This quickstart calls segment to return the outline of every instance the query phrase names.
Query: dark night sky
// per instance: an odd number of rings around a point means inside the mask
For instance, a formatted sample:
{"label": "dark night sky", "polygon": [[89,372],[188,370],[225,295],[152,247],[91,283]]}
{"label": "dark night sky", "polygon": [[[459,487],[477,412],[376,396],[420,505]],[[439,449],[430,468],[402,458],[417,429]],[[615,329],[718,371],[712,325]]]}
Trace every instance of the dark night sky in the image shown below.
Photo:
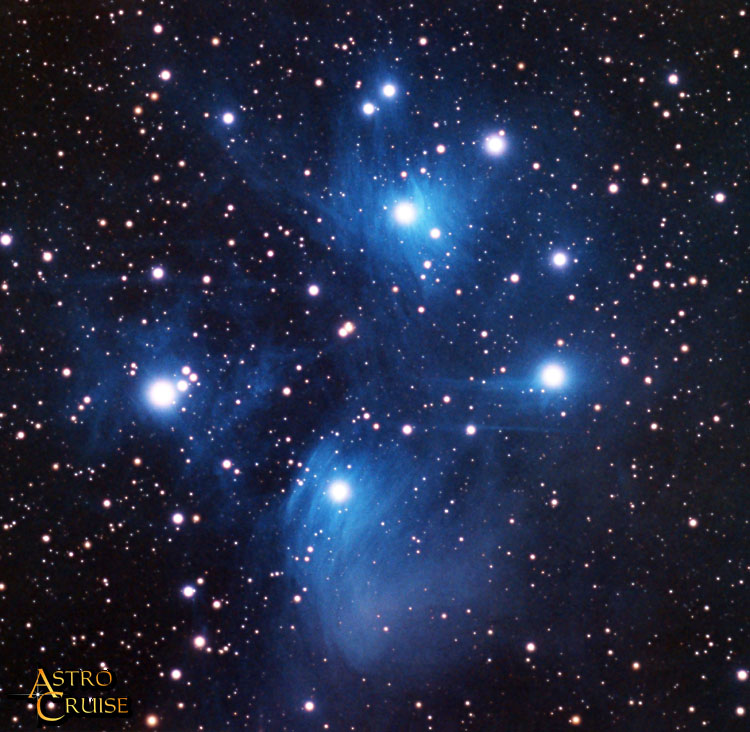
{"label": "dark night sky", "polygon": [[0,467],[0,730],[36,728],[34,708],[5,694],[29,691],[39,669],[113,669],[134,710],[130,718],[70,718],[64,730],[351,730],[656,731],[745,729],[750,711],[747,393],[747,12],[741,2],[302,3],[7,0],[2,9],[0,219]]}

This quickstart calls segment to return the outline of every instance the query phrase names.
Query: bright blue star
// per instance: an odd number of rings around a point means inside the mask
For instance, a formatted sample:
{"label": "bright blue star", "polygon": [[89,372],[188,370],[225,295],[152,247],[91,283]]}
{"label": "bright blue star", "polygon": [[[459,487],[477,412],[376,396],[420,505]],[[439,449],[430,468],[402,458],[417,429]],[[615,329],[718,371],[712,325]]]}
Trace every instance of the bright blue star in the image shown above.
{"label": "bright blue star", "polygon": [[154,382],[150,387],[148,391],[148,395],[149,399],[153,405],[159,408],[165,408],[174,404],[177,396],[177,392],[173,384],[167,380],[162,379]]}
{"label": "bright blue star", "polygon": [[399,224],[408,225],[413,224],[417,217],[417,210],[413,203],[407,202],[402,202],[397,204],[394,210],[394,217]]}
{"label": "bright blue star", "polygon": [[542,370],[541,375],[541,379],[545,386],[556,389],[562,386],[565,381],[566,376],[563,368],[557,364],[552,363],[545,366]]}
{"label": "bright blue star", "polygon": [[225,112],[222,117],[222,121],[227,125],[230,125],[234,122],[235,118],[233,113],[229,112]]}
{"label": "bright blue star", "polygon": [[351,487],[346,481],[340,480],[336,480],[328,487],[328,494],[331,500],[337,503],[342,503],[349,499],[351,495]]}
{"label": "bright blue star", "polygon": [[487,152],[493,155],[500,155],[506,150],[507,144],[503,136],[495,134],[486,138],[485,143],[485,148]]}

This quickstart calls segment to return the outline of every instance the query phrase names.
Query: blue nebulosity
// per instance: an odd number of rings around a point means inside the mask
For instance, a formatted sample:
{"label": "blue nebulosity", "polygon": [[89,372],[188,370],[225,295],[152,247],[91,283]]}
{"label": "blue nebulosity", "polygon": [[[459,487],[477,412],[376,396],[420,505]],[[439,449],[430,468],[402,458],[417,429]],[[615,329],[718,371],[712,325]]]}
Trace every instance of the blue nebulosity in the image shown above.
{"label": "blue nebulosity", "polygon": [[[515,604],[507,589],[515,583],[512,562],[497,574],[487,567],[498,546],[507,541],[508,526],[501,513],[517,503],[505,476],[487,466],[479,470],[469,485],[457,487],[452,476],[440,470],[441,453],[433,448],[418,457],[402,446],[379,447],[370,437],[370,449],[335,447],[326,440],[308,456],[283,510],[284,537],[288,546],[287,571],[295,586],[302,589],[303,623],[321,654],[340,658],[363,673],[381,675],[396,672],[405,679],[417,680],[420,674],[450,670],[446,664],[458,661],[455,643],[443,632],[449,614],[451,627],[463,635],[496,626],[501,634],[504,619]],[[330,485],[345,481],[352,489],[346,502],[331,501]],[[446,467],[460,458],[443,452]]]}
{"label": "blue nebulosity", "polygon": [[22,3],[8,11],[5,56],[16,61],[0,89],[10,142],[0,185],[0,294],[6,310],[0,335],[0,436],[5,440],[0,514],[9,548],[0,578],[4,651],[24,668],[37,668],[37,652],[81,666],[111,662],[149,712],[132,725],[160,729],[550,730],[572,726],[599,730],[726,729],[742,700],[737,669],[750,667],[743,643],[746,512],[741,407],[744,271],[741,265],[746,164],[737,94],[746,70],[733,12],[638,5],[616,14],[591,3],[408,4],[218,2],[197,16],[182,2],[75,17],[63,7],[29,12]]}

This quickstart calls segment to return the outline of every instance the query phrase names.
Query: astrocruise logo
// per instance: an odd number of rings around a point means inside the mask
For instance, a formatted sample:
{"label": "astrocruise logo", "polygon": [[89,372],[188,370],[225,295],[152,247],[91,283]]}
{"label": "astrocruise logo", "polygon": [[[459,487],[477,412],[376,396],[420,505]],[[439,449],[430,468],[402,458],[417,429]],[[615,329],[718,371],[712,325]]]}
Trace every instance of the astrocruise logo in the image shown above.
{"label": "astrocruise logo", "polygon": [[80,669],[70,670],[57,670],[49,674],[42,668],[38,668],[33,686],[28,693],[7,693],[8,697],[18,700],[24,700],[33,704],[37,719],[37,727],[62,725],[72,717],[92,717],[96,718],[127,717],[131,715],[131,697],[114,696],[113,689],[116,683],[115,672],[106,668],[93,671]]}

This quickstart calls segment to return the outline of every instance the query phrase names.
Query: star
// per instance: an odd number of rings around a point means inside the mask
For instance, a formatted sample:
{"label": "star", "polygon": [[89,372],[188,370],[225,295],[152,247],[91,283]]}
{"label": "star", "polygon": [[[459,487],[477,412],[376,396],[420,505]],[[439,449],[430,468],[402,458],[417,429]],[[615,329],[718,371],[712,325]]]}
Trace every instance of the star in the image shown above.
{"label": "star", "polygon": [[348,483],[342,480],[336,480],[328,487],[328,494],[332,501],[339,503],[345,502],[351,495],[351,489]]}
{"label": "star", "polygon": [[233,113],[229,112],[225,112],[222,117],[222,121],[227,125],[230,125],[234,122],[235,118]]}
{"label": "star", "polygon": [[507,146],[505,139],[499,135],[491,135],[485,139],[485,148],[491,155],[499,155],[503,153]]}
{"label": "star", "polygon": [[388,83],[383,86],[382,91],[383,95],[389,98],[393,97],[396,93],[396,87],[392,83]]}
{"label": "star", "polygon": [[366,102],[362,107],[362,112],[363,110],[364,114],[369,116],[373,114],[375,111],[375,105],[370,102]]}
{"label": "star", "polygon": [[402,202],[397,204],[394,210],[394,217],[399,224],[408,225],[413,224],[417,217],[417,211],[415,205],[409,202]]}
{"label": "star", "polygon": [[566,254],[562,252],[556,252],[553,257],[553,261],[554,265],[558,267],[564,267],[567,263],[568,259]]}
{"label": "star", "polygon": [[166,380],[158,380],[151,385],[148,394],[151,402],[155,407],[164,408],[170,406],[174,403],[176,396],[176,390],[172,383]]}
{"label": "star", "polygon": [[165,270],[162,267],[158,266],[152,270],[152,276],[155,280],[159,280],[163,278],[165,274]]}
{"label": "star", "polygon": [[541,379],[545,386],[552,388],[559,388],[565,382],[565,372],[558,364],[549,364],[543,368],[541,375]]}

